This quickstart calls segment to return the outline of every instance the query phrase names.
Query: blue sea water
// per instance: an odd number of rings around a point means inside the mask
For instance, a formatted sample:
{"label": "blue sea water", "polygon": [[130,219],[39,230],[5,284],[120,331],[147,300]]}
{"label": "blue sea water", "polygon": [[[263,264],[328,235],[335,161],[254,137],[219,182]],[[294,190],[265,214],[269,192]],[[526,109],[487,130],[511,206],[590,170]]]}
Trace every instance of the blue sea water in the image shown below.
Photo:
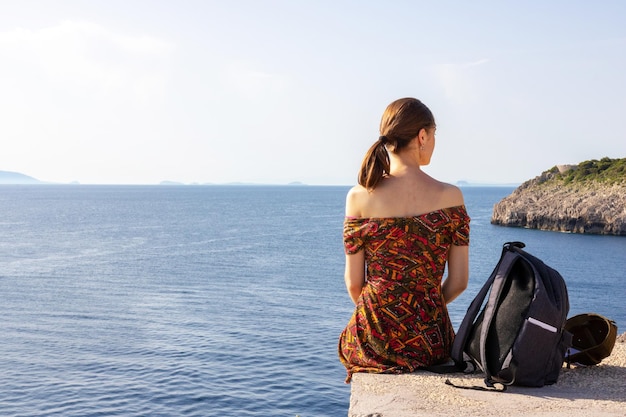
{"label": "blue sea water", "polygon": [[[343,252],[341,236],[346,187],[276,186],[0,186],[0,415],[10,416],[346,416],[350,389],[336,354],[337,338],[354,309],[343,285]],[[617,321],[621,333],[626,325],[623,303],[626,285],[626,237],[588,236],[492,226],[489,222],[493,204],[514,190],[510,187],[475,188],[463,188],[472,223],[469,289],[450,305],[450,313],[456,328],[471,300],[497,263],[502,243],[515,240],[526,242],[528,250],[561,272],[567,282],[571,305],[570,316],[582,312],[597,312]]]}

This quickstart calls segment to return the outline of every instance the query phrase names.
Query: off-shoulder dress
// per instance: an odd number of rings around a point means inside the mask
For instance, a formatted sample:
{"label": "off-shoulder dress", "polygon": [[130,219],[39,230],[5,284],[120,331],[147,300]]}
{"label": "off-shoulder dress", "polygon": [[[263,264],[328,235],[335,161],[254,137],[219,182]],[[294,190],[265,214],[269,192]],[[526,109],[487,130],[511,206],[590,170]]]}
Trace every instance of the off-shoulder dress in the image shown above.
{"label": "off-shoulder dress", "polygon": [[419,368],[443,362],[449,358],[454,332],[441,291],[441,285],[448,255],[451,245],[469,245],[469,226],[470,220],[464,204],[411,217],[369,218],[344,218],[344,251],[350,255],[364,249],[366,264],[366,281],[353,314],[339,339],[338,350],[340,360],[347,369],[347,383],[355,372],[399,373],[411,372]]}

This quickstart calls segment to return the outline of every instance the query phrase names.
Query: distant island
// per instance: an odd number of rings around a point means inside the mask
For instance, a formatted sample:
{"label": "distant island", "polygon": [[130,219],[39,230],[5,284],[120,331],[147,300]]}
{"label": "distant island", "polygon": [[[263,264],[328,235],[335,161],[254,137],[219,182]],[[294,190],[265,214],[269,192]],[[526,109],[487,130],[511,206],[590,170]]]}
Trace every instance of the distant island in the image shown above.
{"label": "distant island", "polygon": [[525,182],[494,206],[491,220],[492,224],[497,225],[576,233],[615,235],[626,236],[626,158],[612,159],[606,157],[599,160],[588,160],[575,165],[557,165],[531,180]]}
{"label": "distant island", "polygon": [[172,186],[186,186],[190,185],[197,186],[199,185],[204,186],[286,186],[304,186],[307,184],[300,182],[292,182],[285,184],[271,184],[265,183],[243,182],[214,183],[186,183],[175,181],[166,180],[160,182],[159,185]]}
{"label": "distant island", "polygon": [[44,182],[37,179],[20,173],[8,171],[0,171],[0,184],[17,184],[15,185],[24,184],[44,184]]}
{"label": "distant island", "polygon": [[464,180],[460,180],[455,183],[456,186],[464,188],[465,187],[515,187],[520,185],[520,183],[494,183],[476,182],[478,183],[471,182]]}
{"label": "distant island", "polygon": [[[10,171],[0,171],[0,185],[16,185],[39,184],[43,185],[54,184],[50,182],[42,181],[31,176],[16,172]],[[239,182],[233,182],[220,184],[214,183],[191,183],[187,184],[182,182],[176,181],[164,180],[157,184],[160,185],[168,186],[203,185],[209,186],[214,185],[249,185],[247,186],[256,185],[272,185],[270,184]],[[305,186],[306,184],[298,181],[294,181],[283,185],[294,186]],[[76,180],[68,184],[79,184]],[[141,184],[145,186],[149,184]],[[280,184],[272,184],[276,186]]]}

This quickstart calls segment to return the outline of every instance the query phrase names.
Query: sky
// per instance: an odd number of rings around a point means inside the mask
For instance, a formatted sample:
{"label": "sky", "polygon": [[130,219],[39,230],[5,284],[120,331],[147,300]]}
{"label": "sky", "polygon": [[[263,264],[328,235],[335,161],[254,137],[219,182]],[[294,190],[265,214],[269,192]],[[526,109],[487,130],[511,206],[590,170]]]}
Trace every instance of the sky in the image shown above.
{"label": "sky", "polygon": [[380,118],[387,104],[401,97],[417,97],[433,111],[437,124],[437,142],[431,164],[423,168],[431,176],[449,183],[510,184],[525,182],[558,164],[576,164],[589,159],[626,158],[626,1],[465,1],[219,0],[215,1],[101,0],[0,0],[0,170],[19,172],[44,181],[89,184],[157,184],[164,180],[186,183],[219,183],[242,182],[269,184],[354,185],[364,153],[377,140]]}

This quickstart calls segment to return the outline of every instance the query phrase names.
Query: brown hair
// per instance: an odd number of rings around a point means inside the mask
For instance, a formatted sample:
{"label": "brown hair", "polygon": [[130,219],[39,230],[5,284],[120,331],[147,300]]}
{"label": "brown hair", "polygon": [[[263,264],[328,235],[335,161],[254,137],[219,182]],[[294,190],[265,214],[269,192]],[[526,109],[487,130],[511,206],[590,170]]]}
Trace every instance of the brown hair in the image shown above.
{"label": "brown hair", "polygon": [[388,105],[382,117],[380,125],[380,137],[368,150],[363,160],[358,177],[358,183],[369,190],[373,190],[385,176],[389,174],[390,164],[388,152],[398,152],[409,144],[419,133],[421,129],[434,127],[435,121],[432,112],[420,101],[414,98],[403,98],[395,101]]}

